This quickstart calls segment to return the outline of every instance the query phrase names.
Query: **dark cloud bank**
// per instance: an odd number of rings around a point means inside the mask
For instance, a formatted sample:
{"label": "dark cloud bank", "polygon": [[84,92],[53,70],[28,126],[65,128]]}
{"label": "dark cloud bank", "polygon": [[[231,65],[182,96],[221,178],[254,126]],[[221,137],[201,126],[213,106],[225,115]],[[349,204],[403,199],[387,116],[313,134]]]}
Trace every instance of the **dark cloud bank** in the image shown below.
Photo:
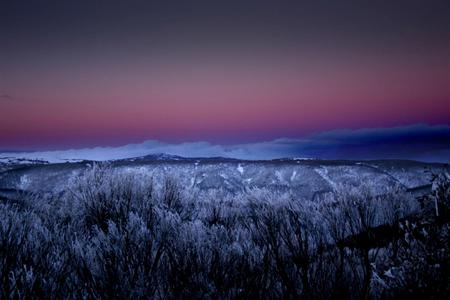
{"label": "dark cloud bank", "polygon": [[351,130],[340,130],[322,133],[311,137],[311,139],[287,141],[292,147],[293,153],[302,153],[305,155],[328,159],[375,159],[379,158],[392,159],[410,159],[428,161],[436,161],[449,162],[450,156],[450,126],[446,125],[438,126],[414,125],[403,127]]}
{"label": "dark cloud bank", "polygon": [[[220,156],[225,157],[256,160],[263,159],[271,159],[288,157],[295,158],[307,158],[361,160],[370,159],[403,159],[433,162],[441,162],[450,163],[450,125],[431,126],[423,124],[399,127],[351,130],[339,130],[325,132],[301,139],[278,139],[273,141],[232,145],[218,145],[207,142],[193,142],[174,144],[151,140],[138,144],[131,144],[119,147],[102,147],[83,149],[29,153],[17,153],[21,157],[45,159],[51,161],[58,161],[66,159],[81,159],[104,160],[127,158],[162,153],[187,157],[215,157]],[[11,152],[4,156],[12,156]]]}
{"label": "dark cloud bank", "polygon": [[339,130],[326,132],[314,135],[304,139],[280,139],[270,142],[237,146],[230,150],[234,153],[238,148],[245,156],[259,158],[294,157],[300,157],[330,159],[407,159],[425,161],[450,162],[450,126],[446,125],[437,126],[419,125],[412,126],[353,130]]}

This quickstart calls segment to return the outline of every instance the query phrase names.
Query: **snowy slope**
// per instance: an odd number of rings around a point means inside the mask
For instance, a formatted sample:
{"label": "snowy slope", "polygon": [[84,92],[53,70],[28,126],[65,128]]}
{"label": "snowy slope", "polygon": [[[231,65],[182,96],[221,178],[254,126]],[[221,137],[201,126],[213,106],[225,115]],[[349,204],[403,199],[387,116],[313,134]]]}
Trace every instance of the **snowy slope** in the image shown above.
{"label": "snowy slope", "polygon": [[[394,185],[410,188],[422,186],[430,183],[432,172],[437,173],[447,169],[446,165],[440,164],[429,164],[414,162],[391,161],[363,162],[308,160],[248,161],[232,160],[223,158],[195,159],[167,156],[153,156],[114,161],[109,164],[116,172],[132,174],[136,175],[137,180],[146,180],[152,176],[154,183],[160,185],[168,177],[176,179],[179,184],[194,190],[207,192],[213,190],[223,193],[241,193],[257,188],[265,188],[282,192],[290,192],[299,197],[311,199],[324,193],[332,192],[342,186],[349,185],[357,187],[366,186],[381,190]],[[81,174],[94,163],[85,161],[76,163],[71,163],[28,165],[17,166],[0,173],[0,189],[7,189],[51,191],[60,191],[65,189],[68,183]]]}

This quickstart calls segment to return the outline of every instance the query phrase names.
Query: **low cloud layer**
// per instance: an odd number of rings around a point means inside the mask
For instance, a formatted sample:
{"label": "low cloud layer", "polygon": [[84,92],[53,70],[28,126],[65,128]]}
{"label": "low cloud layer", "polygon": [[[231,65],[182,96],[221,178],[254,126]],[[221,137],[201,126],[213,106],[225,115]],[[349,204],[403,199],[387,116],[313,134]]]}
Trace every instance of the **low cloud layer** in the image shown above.
{"label": "low cloud layer", "polygon": [[450,125],[431,126],[420,124],[416,125],[399,127],[351,130],[340,130],[324,132],[301,139],[280,139],[264,142],[230,145],[219,145],[206,142],[194,142],[173,144],[152,140],[146,141],[140,144],[131,144],[119,147],[99,147],[86,149],[25,153],[8,153],[0,154],[0,157],[17,157],[46,160],[53,162],[75,159],[84,159],[100,161],[136,157],[152,154],[162,153],[187,157],[224,157],[255,160],[271,159],[288,157],[295,158],[347,159],[406,159],[436,162],[450,162]]}

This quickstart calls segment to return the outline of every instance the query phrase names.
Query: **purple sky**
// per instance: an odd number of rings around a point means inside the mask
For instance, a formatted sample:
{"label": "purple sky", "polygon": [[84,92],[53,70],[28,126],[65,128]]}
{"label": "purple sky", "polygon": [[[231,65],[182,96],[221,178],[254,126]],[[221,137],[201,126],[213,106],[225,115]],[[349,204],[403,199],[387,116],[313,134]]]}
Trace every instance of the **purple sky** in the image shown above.
{"label": "purple sky", "polygon": [[166,4],[141,1],[14,1],[0,3],[0,149],[26,150],[118,145],[152,139],[169,142],[204,141],[222,144],[245,143],[283,138],[301,138],[328,130],[402,126],[419,123],[434,124],[450,124],[450,12],[448,1],[403,1],[372,4],[348,1],[331,4],[320,1],[308,2],[231,1],[226,4],[218,1],[170,1]]}

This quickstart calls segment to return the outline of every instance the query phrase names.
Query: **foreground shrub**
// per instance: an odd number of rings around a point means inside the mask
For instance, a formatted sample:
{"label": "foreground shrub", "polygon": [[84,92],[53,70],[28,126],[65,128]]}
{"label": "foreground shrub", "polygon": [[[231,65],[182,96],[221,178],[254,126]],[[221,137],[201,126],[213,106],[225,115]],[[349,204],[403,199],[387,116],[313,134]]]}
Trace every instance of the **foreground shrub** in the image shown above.
{"label": "foreground shrub", "polygon": [[0,299],[56,298],[73,299],[240,299],[244,298],[269,299],[385,298],[392,298],[416,296],[442,298],[449,292],[448,215],[445,210],[448,182],[440,178],[428,203],[438,203],[441,214],[435,217],[425,207],[421,210],[416,200],[399,187],[376,194],[367,189],[342,188],[325,199],[315,202],[299,199],[288,193],[277,194],[265,189],[254,190],[236,196],[220,197],[213,193],[198,194],[185,190],[169,177],[162,186],[155,187],[150,178],[121,174],[106,165],[95,165],[67,187],[67,191],[60,195],[37,195],[25,198],[19,203],[0,204]]}

